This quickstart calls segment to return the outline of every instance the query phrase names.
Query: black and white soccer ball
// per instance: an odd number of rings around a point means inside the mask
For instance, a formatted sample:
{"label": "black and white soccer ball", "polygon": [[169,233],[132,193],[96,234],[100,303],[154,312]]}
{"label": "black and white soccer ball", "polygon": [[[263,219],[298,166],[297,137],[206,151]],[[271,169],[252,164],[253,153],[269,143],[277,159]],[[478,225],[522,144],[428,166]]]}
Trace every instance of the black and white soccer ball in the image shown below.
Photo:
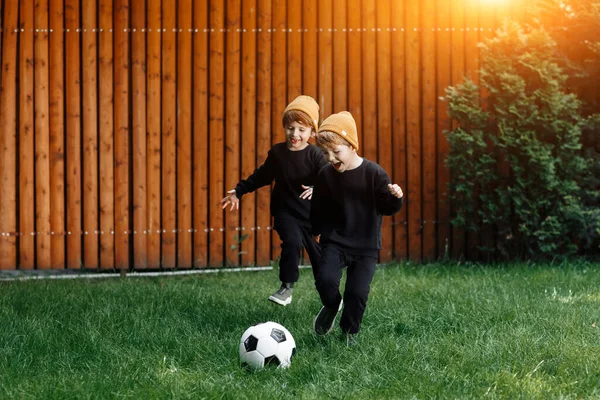
{"label": "black and white soccer ball", "polygon": [[295,341],[290,332],[284,327],[277,323],[269,321],[249,327],[243,334],[240,341],[239,349],[240,359],[242,366],[258,369],[270,365],[285,368],[289,367],[296,350],[296,346]]}

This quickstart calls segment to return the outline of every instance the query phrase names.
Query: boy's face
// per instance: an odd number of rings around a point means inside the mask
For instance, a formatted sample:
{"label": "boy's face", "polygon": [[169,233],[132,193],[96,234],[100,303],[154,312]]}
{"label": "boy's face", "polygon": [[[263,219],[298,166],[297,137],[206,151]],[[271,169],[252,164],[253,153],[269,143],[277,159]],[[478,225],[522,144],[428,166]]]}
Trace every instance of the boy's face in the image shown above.
{"label": "boy's face", "polygon": [[345,171],[350,170],[356,167],[358,154],[356,152],[351,146],[340,144],[341,145],[336,145],[329,149],[322,148],[322,150],[324,153],[326,160],[333,166],[335,170],[342,174]]}
{"label": "boy's face", "polygon": [[308,146],[308,141],[311,136],[312,128],[295,121],[285,126],[286,138],[288,148],[292,151],[297,151],[302,150]]}

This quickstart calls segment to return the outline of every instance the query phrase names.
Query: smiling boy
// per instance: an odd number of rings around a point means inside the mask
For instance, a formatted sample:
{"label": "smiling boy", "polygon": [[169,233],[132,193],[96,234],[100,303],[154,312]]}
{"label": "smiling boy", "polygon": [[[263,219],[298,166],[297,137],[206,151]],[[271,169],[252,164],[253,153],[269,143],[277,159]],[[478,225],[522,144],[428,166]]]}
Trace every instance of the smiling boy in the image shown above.
{"label": "smiling boy", "polygon": [[[345,111],[332,115],[323,121],[316,136],[316,144],[323,152],[329,164],[321,169],[314,187],[311,214],[312,233],[320,236],[321,252],[320,269],[315,281],[323,306],[314,320],[313,327],[316,334],[325,336],[332,330],[338,312],[344,306],[339,326],[351,345],[360,329],[381,244],[382,215],[392,215],[401,209],[403,202],[403,192],[397,184],[392,184],[388,175],[378,164],[359,156],[357,152],[359,148],[356,124],[350,112]],[[347,267],[347,277],[343,299],[339,291],[342,270]]]}
{"label": "smiling boy", "polygon": [[270,211],[274,218],[274,227],[281,239],[281,252],[279,267],[280,288],[268,298],[271,302],[284,306],[291,303],[294,283],[299,279],[299,265],[302,248],[306,249],[312,265],[313,275],[316,276],[320,257],[320,247],[313,237],[310,222],[310,206],[314,184],[318,172],[326,163],[322,153],[318,148],[307,141],[315,134],[318,128],[319,106],[311,96],[302,95],[295,98],[284,110],[282,120],[286,141],[274,145],[269,151],[265,162],[248,177],[237,184],[235,188],[228,191],[226,196],[221,200],[222,208],[231,205],[231,210],[239,208],[239,200],[244,194],[252,192],[275,181],[271,196]]}

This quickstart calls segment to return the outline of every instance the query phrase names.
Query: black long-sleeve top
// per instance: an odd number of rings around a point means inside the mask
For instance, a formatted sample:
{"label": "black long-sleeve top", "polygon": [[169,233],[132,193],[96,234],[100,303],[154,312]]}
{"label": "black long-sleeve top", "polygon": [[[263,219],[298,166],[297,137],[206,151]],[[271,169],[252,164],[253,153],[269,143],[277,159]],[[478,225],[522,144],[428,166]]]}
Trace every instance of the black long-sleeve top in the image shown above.
{"label": "black long-sleeve top", "polygon": [[311,213],[311,223],[314,235],[322,234],[320,240],[321,245],[332,244],[351,254],[364,255],[377,257],[381,244],[381,228],[383,215],[393,215],[401,209],[403,202],[403,198],[398,198],[389,193],[388,186],[391,182],[389,177],[385,170],[376,163],[364,158],[362,164],[357,168],[340,173],[330,165],[325,166],[320,172],[313,190]]}
{"label": "black long-sleeve top", "polygon": [[322,151],[310,143],[305,149],[298,151],[292,151],[288,149],[287,144],[283,142],[274,145],[269,151],[265,162],[247,178],[239,182],[235,188],[236,196],[240,198],[245,194],[254,191],[275,181],[274,187],[271,194],[270,211],[273,216],[290,215],[307,222],[309,221],[311,201],[299,197],[304,190],[301,185],[313,186],[319,170],[326,164]]}

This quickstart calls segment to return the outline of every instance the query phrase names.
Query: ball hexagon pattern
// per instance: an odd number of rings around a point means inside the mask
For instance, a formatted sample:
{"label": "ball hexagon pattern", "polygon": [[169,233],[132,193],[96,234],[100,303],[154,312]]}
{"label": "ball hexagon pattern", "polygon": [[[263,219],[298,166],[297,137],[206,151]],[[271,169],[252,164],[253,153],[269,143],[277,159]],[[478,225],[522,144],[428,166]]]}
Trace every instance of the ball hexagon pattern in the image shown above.
{"label": "ball hexagon pattern", "polygon": [[249,327],[243,334],[240,340],[239,349],[240,359],[242,366],[258,369],[270,365],[286,368],[290,366],[292,357],[295,353],[296,347],[294,339],[290,332],[280,324],[270,321]]}

